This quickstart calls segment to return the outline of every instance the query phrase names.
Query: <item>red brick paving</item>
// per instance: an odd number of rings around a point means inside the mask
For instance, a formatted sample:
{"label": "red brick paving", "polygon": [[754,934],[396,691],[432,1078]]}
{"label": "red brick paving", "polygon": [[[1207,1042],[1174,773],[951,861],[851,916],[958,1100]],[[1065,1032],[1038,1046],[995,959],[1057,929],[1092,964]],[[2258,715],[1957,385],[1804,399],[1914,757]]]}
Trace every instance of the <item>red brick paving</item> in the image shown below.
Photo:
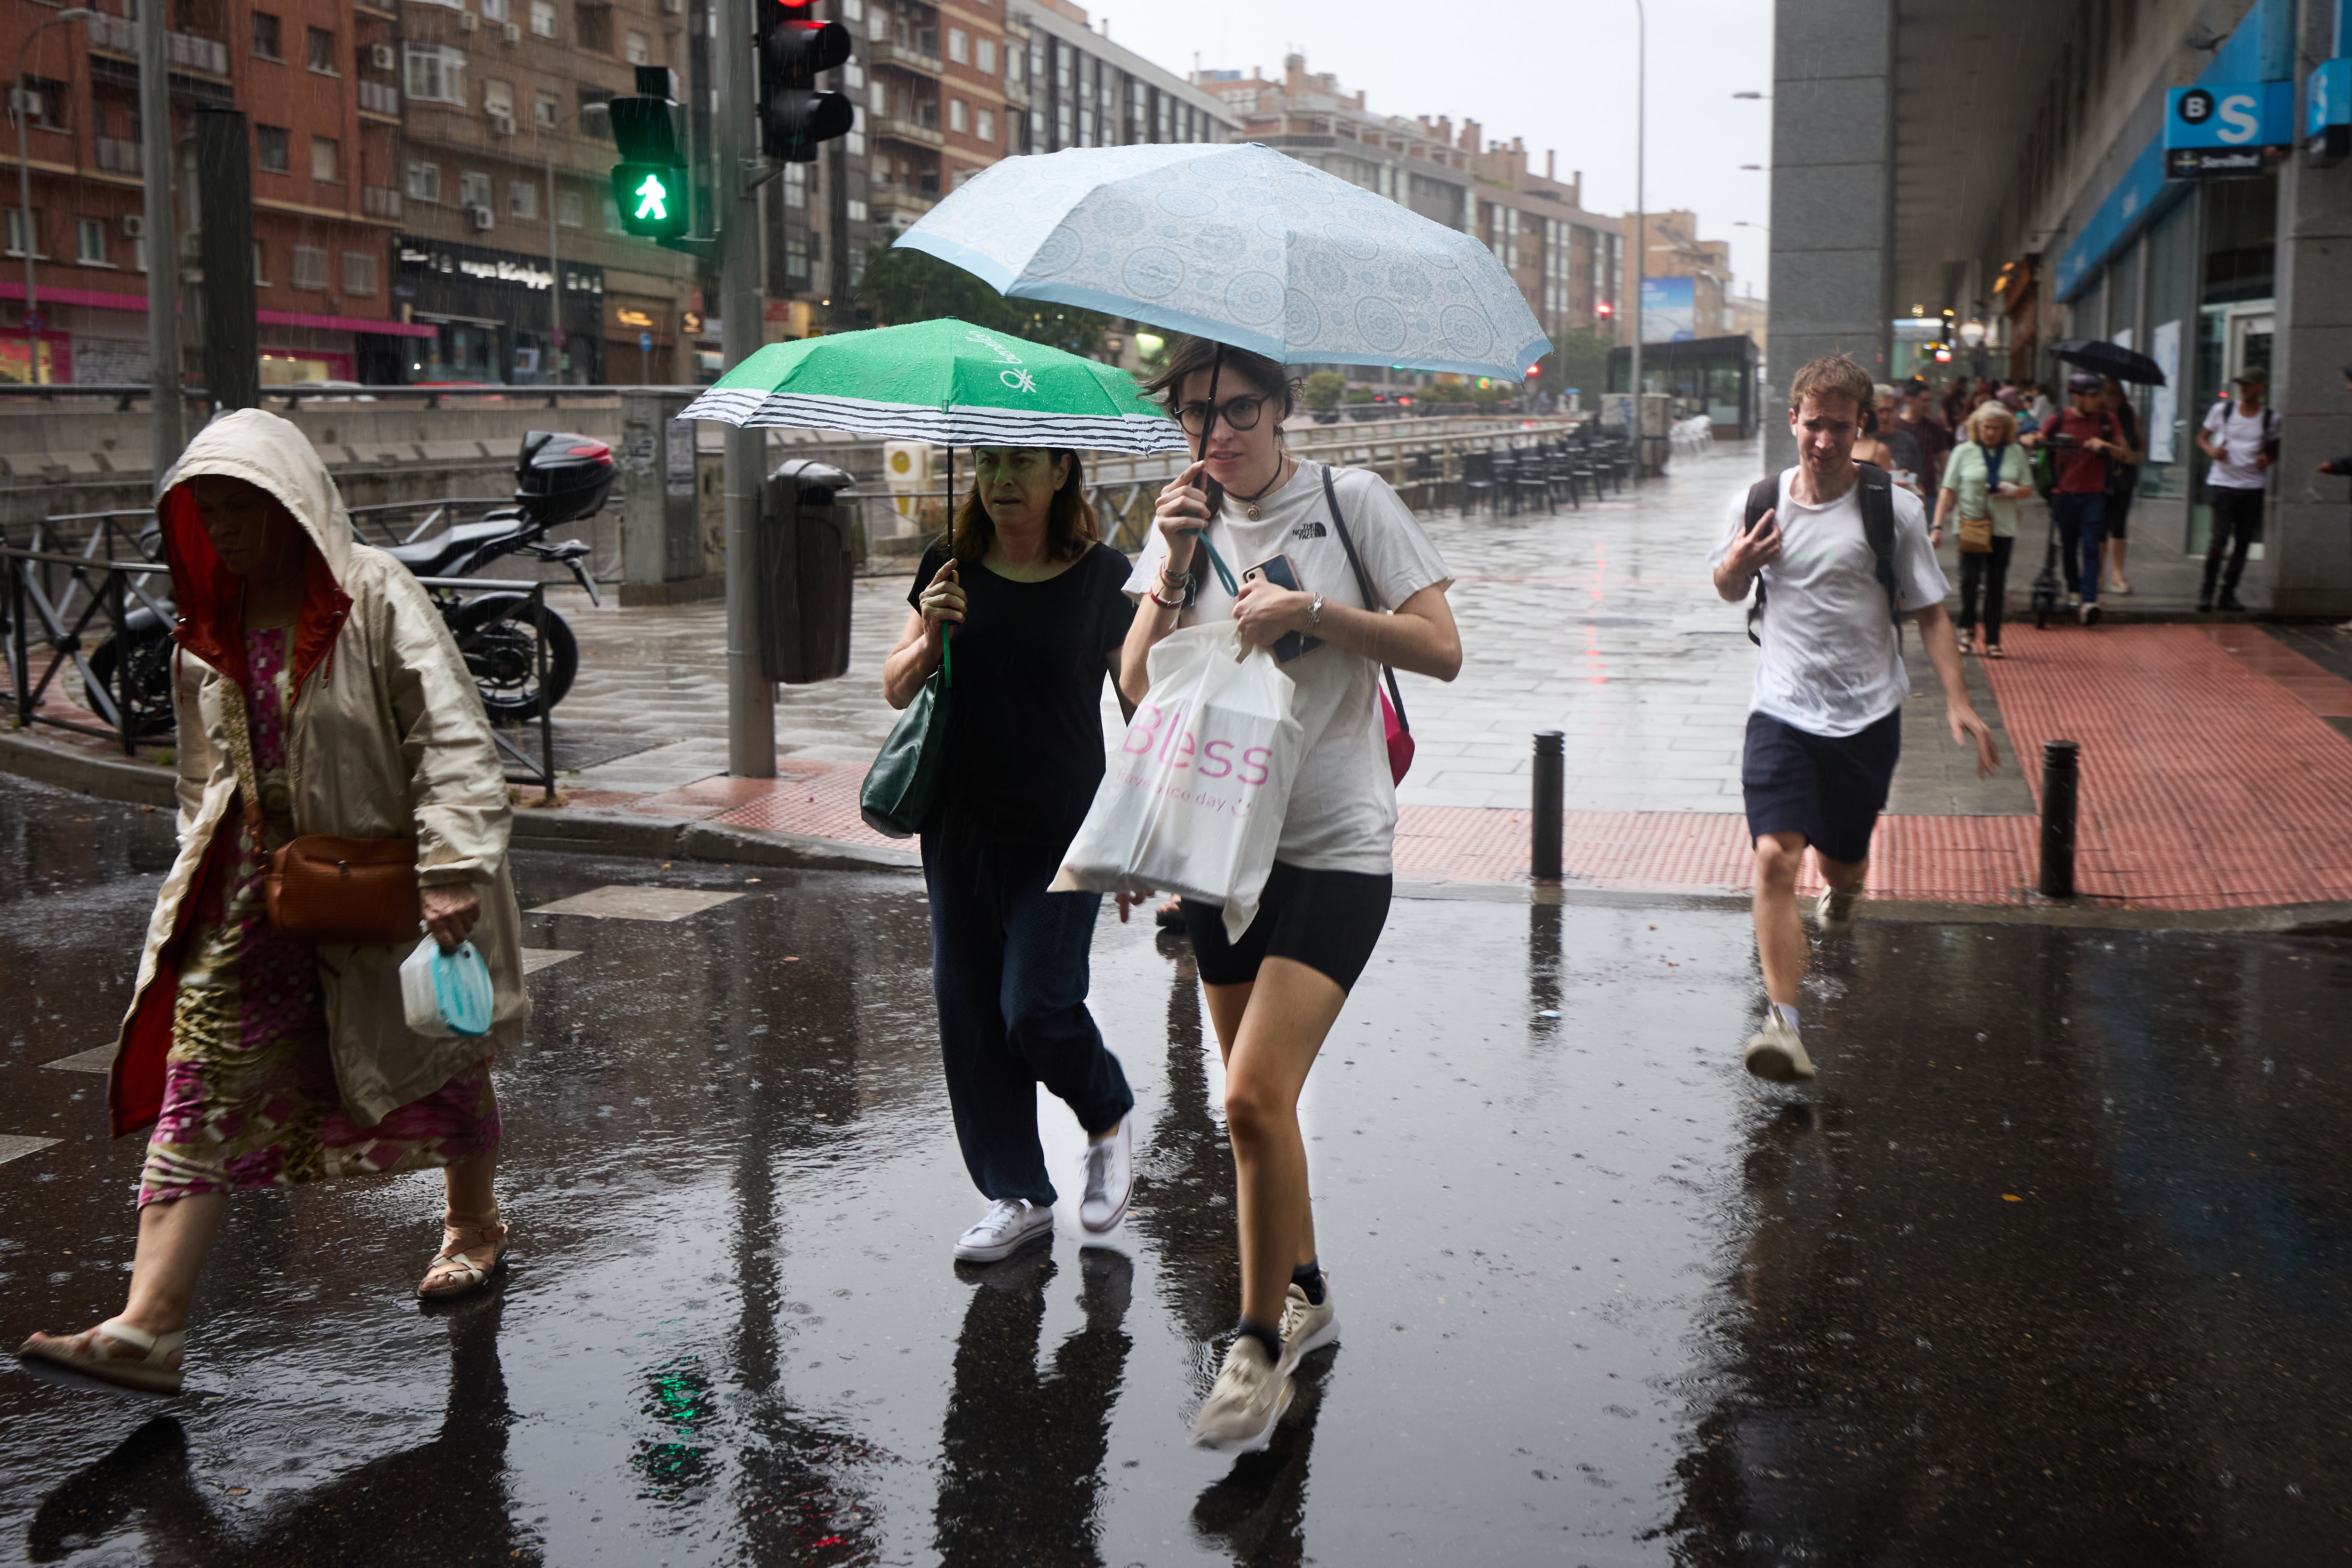
{"label": "red brick paving", "polygon": [[[2147,908],[2197,909],[2352,900],[2352,745],[2324,721],[2352,714],[2352,687],[2252,626],[2118,626],[2096,631],[2012,629],[2011,657],[1988,668],[2026,776],[2038,794],[2041,742],[2067,737],[2084,746],[2076,882],[2084,897]],[[1632,890],[1738,894],[1751,887],[1745,821],[1734,813],[1570,812],[1564,825],[1564,858],[1571,886]],[[1923,901],[2009,903],[2024,900],[2035,877],[2039,827],[2028,817],[1903,816],[1883,818],[1874,848],[1870,887],[1878,897]],[[787,761],[777,782],[712,780],[637,801],[637,809],[860,844],[908,847],[867,830],[856,810],[861,765]],[[1527,811],[1410,806],[1402,811],[1395,861],[1400,879],[1510,883],[1526,878],[1529,816]]]}

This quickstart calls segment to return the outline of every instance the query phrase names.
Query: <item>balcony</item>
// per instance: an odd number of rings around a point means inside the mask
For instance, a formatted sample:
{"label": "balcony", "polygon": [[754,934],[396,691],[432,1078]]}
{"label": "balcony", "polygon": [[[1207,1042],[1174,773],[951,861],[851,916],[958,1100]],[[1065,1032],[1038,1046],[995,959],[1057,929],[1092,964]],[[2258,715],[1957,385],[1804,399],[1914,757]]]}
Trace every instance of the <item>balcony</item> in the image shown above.
{"label": "balcony", "polygon": [[137,175],[143,172],[142,146],[140,142],[102,136],[97,138],[97,159],[99,169],[107,172]]}
{"label": "balcony", "polygon": [[874,115],[871,121],[871,133],[880,138],[896,140],[933,149],[943,147],[943,135],[936,126],[924,125],[907,118],[896,116]]}
{"label": "balcony", "polygon": [[[226,44],[187,33],[171,32],[165,36],[168,68],[226,79],[228,73],[228,57]],[[87,20],[91,48],[136,58],[138,54],[138,26],[127,19],[98,14]]]}
{"label": "balcony", "polygon": [[870,189],[868,205],[872,221],[880,224],[898,222],[912,223],[933,208],[938,201],[935,194],[925,194],[908,186],[877,183]]}
{"label": "balcony", "polygon": [[365,115],[372,115],[395,121],[401,117],[398,89],[391,83],[364,79],[357,83],[359,110]]}
{"label": "balcony", "polygon": [[937,77],[942,72],[942,62],[937,55],[886,38],[870,38],[863,42],[863,59],[870,68],[890,68]]}
{"label": "balcony", "polygon": [[399,221],[403,215],[403,197],[399,190],[384,187],[362,187],[362,210],[366,216]]}
{"label": "balcony", "polygon": [[1008,75],[1002,83],[1003,96],[1008,104],[1025,109],[1032,103],[1029,88],[1025,79],[1017,79]]}
{"label": "balcony", "polygon": [[397,13],[394,8],[393,0],[354,0],[353,10],[359,16],[378,19],[397,20]]}

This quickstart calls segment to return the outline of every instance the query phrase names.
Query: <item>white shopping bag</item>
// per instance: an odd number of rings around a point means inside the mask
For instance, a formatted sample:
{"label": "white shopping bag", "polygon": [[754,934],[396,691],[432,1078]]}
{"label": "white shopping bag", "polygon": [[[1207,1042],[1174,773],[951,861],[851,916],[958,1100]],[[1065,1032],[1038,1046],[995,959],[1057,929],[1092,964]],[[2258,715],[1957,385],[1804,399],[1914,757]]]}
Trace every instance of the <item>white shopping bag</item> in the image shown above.
{"label": "white shopping bag", "polygon": [[1244,649],[1231,621],[1179,629],[1155,646],[1149,656],[1150,689],[1109,759],[1105,779],[1052,887],[1054,890],[1161,891],[1223,905],[1228,940],[1238,940],[1255,917],[1279,837],[1305,737],[1293,711],[1295,685],[1265,648]]}

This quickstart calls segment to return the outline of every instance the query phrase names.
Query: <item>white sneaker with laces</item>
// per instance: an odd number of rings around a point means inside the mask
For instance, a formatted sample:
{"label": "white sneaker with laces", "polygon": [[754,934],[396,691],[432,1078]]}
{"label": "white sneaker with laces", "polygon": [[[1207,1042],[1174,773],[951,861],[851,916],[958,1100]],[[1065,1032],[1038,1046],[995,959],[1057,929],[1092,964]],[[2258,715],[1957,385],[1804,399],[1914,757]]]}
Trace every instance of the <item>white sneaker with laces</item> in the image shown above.
{"label": "white sneaker with laces", "polygon": [[1292,1400],[1292,1384],[1287,1373],[1268,1361],[1265,1349],[1256,1338],[1241,1334],[1227,1352],[1215,1384],[1192,1428],[1191,1440],[1194,1446],[1215,1450],[1255,1451],[1267,1447],[1274,1428]]}
{"label": "white sneaker with laces", "polygon": [[995,1200],[982,1219],[959,1237],[953,1254],[959,1261],[983,1263],[1001,1261],[1041,1234],[1052,1232],[1053,1221],[1052,1208],[1031,1204],[1024,1200]]}
{"label": "white sneaker with laces", "polygon": [[1079,1211],[1082,1226],[1089,1233],[1099,1235],[1114,1228],[1125,1216],[1131,1194],[1133,1177],[1132,1113],[1129,1114],[1107,1139],[1089,1142],[1083,1159],[1083,1196]]}
{"label": "white sneaker with laces", "polygon": [[1748,1073],[1769,1081],[1785,1083],[1812,1079],[1816,1072],[1797,1032],[1790,1027],[1775,1011],[1769,1010],[1762,1026],[1746,1044],[1743,1062]]}
{"label": "white sneaker with laces", "polygon": [[1287,1374],[1309,1353],[1337,1341],[1339,1335],[1334,1296],[1328,1269],[1324,1273],[1324,1299],[1320,1305],[1309,1302],[1302,1288],[1295,1282],[1288,1287],[1280,1329],[1283,1350],[1279,1370]]}
{"label": "white sneaker with laces", "polygon": [[1866,894],[1861,883],[1846,889],[1827,888],[1816,903],[1816,918],[1819,928],[1823,933],[1837,933],[1850,929],[1854,921],[1858,906]]}

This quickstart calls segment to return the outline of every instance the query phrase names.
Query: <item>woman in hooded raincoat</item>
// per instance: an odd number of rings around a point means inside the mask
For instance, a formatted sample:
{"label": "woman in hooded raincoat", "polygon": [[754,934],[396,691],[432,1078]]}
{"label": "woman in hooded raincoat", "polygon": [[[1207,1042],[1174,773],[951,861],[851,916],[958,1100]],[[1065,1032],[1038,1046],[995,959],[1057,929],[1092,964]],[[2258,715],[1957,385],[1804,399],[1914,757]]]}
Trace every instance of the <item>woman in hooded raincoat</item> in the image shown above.
{"label": "woman in hooded raincoat", "polygon": [[[139,1239],[125,1310],[104,1324],[61,1339],[37,1333],[17,1352],[32,1370],[155,1393],[177,1392],[187,1306],[230,1192],[439,1165],[447,1178],[444,1243],[416,1291],[428,1300],[466,1293],[488,1281],[507,1246],[491,1184],[500,1126],[488,1061],[520,1040],[529,1010],[520,971],[520,918],[505,861],[511,813],[489,726],[457,649],[423,588],[390,556],[357,542],[334,481],[299,427],[268,413],[245,409],[214,421],[165,479],[159,513],[177,605],[178,854],[153,913],[109,1083],[114,1133],[152,1128],[141,1188]],[[424,1037],[408,1030],[397,972],[410,947],[309,945],[270,926],[255,828],[270,850],[300,835],[414,838],[425,926],[446,949],[470,939],[488,964],[497,1002],[487,1037]]]}

